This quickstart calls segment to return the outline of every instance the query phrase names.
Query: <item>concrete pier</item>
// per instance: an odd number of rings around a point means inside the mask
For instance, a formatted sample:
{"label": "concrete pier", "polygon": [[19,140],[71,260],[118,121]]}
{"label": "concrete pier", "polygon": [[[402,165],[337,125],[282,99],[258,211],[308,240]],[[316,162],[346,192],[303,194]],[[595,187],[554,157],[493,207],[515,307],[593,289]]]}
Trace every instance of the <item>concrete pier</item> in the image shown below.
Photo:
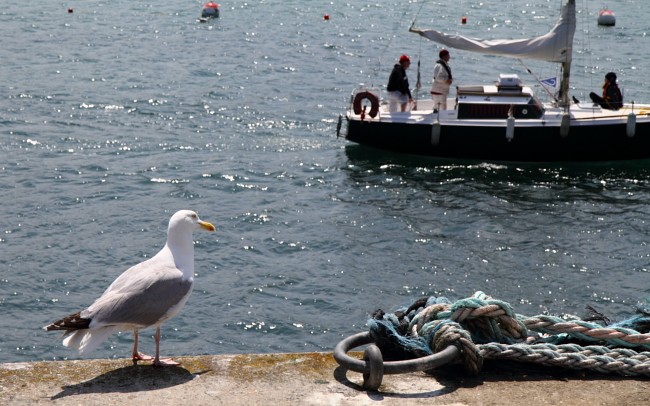
{"label": "concrete pier", "polygon": [[90,360],[0,364],[0,405],[56,404],[61,405],[248,405],[450,405],[494,405],[517,404],[550,405],[634,405],[647,404],[650,393],[650,379],[544,369],[533,369],[524,365],[496,364],[485,367],[479,376],[468,378],[458,370],[439,370],[432,374],[420,373],[384,376],[380,390],[374,393],[361,390],[363,375],[340,368],[330,353],[277,354],[200,356],[174,358],[182,364],[176,367],[156,368],[149,365],[133,366],[131,360]]}

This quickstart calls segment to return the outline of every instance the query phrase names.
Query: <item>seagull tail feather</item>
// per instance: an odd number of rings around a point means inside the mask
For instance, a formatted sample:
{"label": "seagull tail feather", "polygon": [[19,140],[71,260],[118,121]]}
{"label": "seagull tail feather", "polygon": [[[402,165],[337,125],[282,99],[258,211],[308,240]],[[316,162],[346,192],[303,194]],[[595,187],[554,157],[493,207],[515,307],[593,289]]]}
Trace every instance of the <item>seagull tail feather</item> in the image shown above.
{"label": "seagull tail feather", "polygon": [[58,330],[62,330],[71,331],[81,329],[85,329],[89,328],[90,323],[92,320],[81,316],[81,311],[76,313],[72,314],[43,327],[44,330],[49,331]]}
{"label": "seagull tail feather", "polygon": [[87,329],[71,331],[67,332],[64,336],[63,343],[64,346],[75,349],[81,354],[88,353],[95,349],[111,335],[121,329],[116,326],[106,326],[95,329]]}

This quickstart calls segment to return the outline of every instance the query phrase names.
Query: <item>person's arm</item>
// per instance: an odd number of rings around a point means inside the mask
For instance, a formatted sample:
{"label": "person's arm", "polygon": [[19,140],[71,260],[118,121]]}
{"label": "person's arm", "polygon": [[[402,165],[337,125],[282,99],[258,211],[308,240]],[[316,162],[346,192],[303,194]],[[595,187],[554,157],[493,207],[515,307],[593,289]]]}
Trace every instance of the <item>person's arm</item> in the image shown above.
{"label": "person's arm", "polygon": [[391,91],[398,90],[401,88],[401,84],[399,83],[400,79],[398,73],[396,69],[393,69],[390,74],[387,86],[387,91]]}
{"label": "person's arm", "polygon": [[434,73],[433,78],[434,82],[442,83],[442,81],[440,79],[440,75],[442,70],[442,66],[438,63],[434,66]]}
{"label": "person's arm", "polygon": [[618,89],[618,85],[615,84],[611,86],[611,91],[610,102],[615,109],[621,108],[623,105],[623,98],[619,88]]}
{"label": "person's arm", "polygon": [[405,91],[404,93],[408,95],[409,99],[409,100],[413,100],[410,90],[408,79],[405,74],[404,81],[404,85]]}

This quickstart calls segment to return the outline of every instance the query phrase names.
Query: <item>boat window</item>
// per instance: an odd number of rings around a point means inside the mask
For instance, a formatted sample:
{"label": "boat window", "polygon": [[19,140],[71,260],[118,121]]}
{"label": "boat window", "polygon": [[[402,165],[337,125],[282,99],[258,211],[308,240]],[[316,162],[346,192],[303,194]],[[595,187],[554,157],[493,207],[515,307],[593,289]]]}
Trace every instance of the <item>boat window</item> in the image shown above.
{"label": "boat window", "polygon": [[494,102],[460,102],[458,105],[458,119],[507,119],[511,106],[513,109],[513,114],[516,119],[537,119],[541,118],[544,112],[543,106],[535,97],[531,97],[527,103],[511,103],[513,104]]}
{"label": "boat window", "polygon": [[503,104],[481,103],[460,103],[458,107],[458,119],[488,119],[507,118],[510,105]]}

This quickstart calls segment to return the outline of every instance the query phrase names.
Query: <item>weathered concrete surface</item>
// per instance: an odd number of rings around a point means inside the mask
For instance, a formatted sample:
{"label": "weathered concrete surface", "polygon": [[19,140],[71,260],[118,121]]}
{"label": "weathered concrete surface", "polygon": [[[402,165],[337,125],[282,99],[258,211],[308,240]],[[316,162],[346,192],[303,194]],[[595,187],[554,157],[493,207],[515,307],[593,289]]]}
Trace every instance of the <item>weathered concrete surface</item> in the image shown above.
{"label": "weathered concrete surface", "polygon": [[0,404],[115,405],[133,404],[164,405],[385,405],[502,405],[511,404],[554,405],[635,405],[648,404],[650,396],[650,379],[533,369],[511,364],[497,364],[485,367],[481,375],[470,379],[458,371],[440,371],[432,375],[421,373],[384,376],[379,392],[365,392],[360,389],[363,379],[361,374],[341,369],[329,353],[297,353],[289,354],[202,356],[176,358],[182,363],[180,367],[155,368],[149,365],[133,366],[130,360],[94,360],[0,364]]}

